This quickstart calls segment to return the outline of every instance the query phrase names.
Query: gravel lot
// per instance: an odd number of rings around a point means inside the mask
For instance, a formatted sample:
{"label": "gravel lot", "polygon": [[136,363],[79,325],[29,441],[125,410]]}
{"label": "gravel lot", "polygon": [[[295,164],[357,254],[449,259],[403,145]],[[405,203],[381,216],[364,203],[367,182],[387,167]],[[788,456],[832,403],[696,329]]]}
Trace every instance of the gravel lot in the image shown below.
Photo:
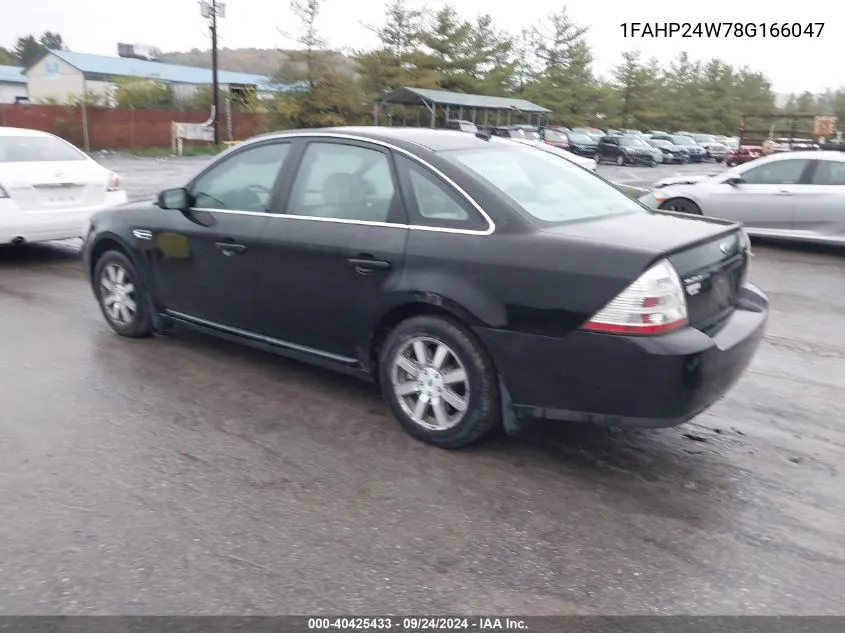
{"label": "gravel lot", "polygon": [[[772,311],[768,335],[757,358],[739,385],[713,409],[686,426],[658,431],[622,432],[559,424],[539,424],[518,438],[499,437],[470,451],[446,453],[406,437],[369,386],[304,365],[186,333],[143,341],[120,340],[104,324],[82,275],[73,245],[60,244],[0,250],[0,493],[4,509],[0,526],[0,614],[257,614],[375,612],[566,614],[842,614],[845,583],[845,426],[839,413],[845,388],[845,302],[842,252],[756,243],[750,278],[770,294]],[[101,161],[122,174],[134,199],[184,182],[206,159],[142,159],[110,156]],[[713,171],[713,166],[599,168],[611,180],[640,187],[678,170]]]}

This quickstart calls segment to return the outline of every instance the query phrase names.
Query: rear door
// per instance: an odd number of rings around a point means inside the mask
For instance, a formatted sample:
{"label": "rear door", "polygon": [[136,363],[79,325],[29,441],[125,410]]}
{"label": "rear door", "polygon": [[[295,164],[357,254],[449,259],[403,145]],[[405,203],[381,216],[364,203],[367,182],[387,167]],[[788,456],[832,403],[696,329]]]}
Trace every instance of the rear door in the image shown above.
{"label": "rear door", "polygon": [[380,302],[401,274],[409,229],[391,155],[387,149],[372,143],[329,137],[309,139],[299,150],[298,168],[285,181],[285,212],[271,219],[261,234],[259,281],[259,332],[275,340],[316,351],[350,363],[360,356],[359,343],[365,339]]}
{"label": "rear door", "polygon": [[787,234],[792,230],[796,206],[807,190],[807,177],[810,161],[806,159],[786,159],[772,161],[761,164],[749,164],[747,168],[736,171],[743,180],[740,184],[732,185],[725,182],[714,184],[709,196],[707,211],[709,215],[743,223],[749,229],[774,235]]}
{"label": "rear door", "polygon": [[799,201],[794,210],[793,230],[797,236],[809,238],[825,238],[845,235],[845,161],[821,159],[823,160],[812,160],[807,184],[802,186]]}

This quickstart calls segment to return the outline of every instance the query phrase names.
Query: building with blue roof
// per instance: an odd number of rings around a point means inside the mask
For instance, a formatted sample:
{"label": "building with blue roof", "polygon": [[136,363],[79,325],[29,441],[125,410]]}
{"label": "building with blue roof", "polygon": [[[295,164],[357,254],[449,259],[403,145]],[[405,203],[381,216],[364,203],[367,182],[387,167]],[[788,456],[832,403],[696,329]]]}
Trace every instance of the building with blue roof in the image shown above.
{"label": "building with blue roof", "polygon": [[[112,97],[116,78],[139,78],[160,80],[170,85],[176,99],[188,99],[201,87],[212,85],[212,69],[177,65],[135,58],[105,56],[50,49],[46,51],[24,70],[30,99],[33,103],[48,101],[64,103],[84,94],[100,95],[108,102]],[[254,89],[261,97],[296,89],[294,85],[277,85],[268,76],[222,70],[218,70],[218,79],[221,91],[235,94]]]}
{"label": "building with blue roof", "polygon": [[22,67],[4,65],[0,65],[0,104],[5,103],[14,103],[27,97],[27,80]]}

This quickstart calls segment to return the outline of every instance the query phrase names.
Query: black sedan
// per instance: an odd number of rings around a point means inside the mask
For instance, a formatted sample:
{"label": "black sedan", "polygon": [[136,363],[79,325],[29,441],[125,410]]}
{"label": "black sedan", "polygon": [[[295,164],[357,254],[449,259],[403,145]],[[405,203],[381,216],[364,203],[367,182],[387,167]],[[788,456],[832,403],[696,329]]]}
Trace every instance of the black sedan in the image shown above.
{"label": "black sedan", "polygon": [[544,152],[495,137],[440,130],[365,127],[283,132],[253,138],[223,153],[182,188],[163,190],[156,200],[129,204],[93,215],[84,248],[85,269],[106,322],[120,335],[136,338],[184,326],[376,381],[394,416],[411,435],[441,447],[458,448],[478,440],[497,425],[516,433],[523,421],[539,417],[625,426],[658,427],[682,424],[711,405],[734,384],[753,357],[764,331],[768,310],[766,296],[746,282],[747,242],[740,226],[725,221],[648,210],[594,173]]}
{"label": "black sedan", "polygon": [[578,155],[591,158],[595,158],[598,148],[598,141],[592,136],[584,132],[578,132],[572,131],[566,133],[569,144],[569,150]]}
{"label": "black sedan", "polygon": [[685,148],[674,144],[669,141],[661,139],[648,139],[647,143],[663,152],[663,162],[669,164],[683,164],[689,162],[689,153]]}

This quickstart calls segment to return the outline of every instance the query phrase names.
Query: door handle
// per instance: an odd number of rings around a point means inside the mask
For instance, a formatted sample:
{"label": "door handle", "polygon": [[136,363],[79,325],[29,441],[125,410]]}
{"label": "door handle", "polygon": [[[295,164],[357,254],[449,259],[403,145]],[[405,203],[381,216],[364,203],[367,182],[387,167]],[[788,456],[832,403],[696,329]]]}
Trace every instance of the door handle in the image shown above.
{"label": "door handle", "polygon": [[244,252],[248,249],[245,245],[233,242],[224,242],[215,242],[216,249],[226,256],[230,256]]}
{"label": "door handle", "polygon": [[361,254],[356,258],[349,258],[348,261],[349,265],[354,268],[356,272],[363,274],[368,274],[373,271],[380,270],[387,270],[391,268],[390,262],[382,260],[377,260],[370,256]]}

